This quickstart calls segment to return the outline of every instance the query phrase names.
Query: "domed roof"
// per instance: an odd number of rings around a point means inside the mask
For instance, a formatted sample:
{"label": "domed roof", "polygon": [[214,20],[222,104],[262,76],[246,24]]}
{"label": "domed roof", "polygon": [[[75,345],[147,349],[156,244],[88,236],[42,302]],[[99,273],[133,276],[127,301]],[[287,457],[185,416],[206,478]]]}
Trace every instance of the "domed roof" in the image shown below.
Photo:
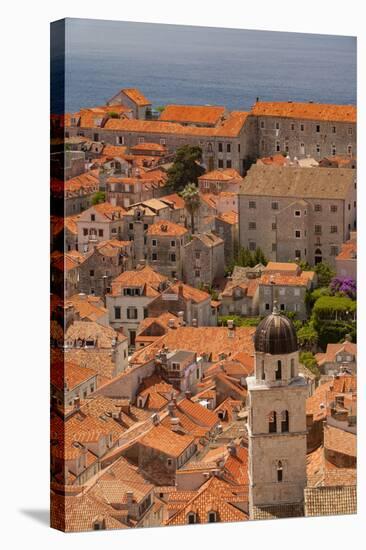
{"label": "domed roof", "polygon": [[272,355],[293,353],[298,350],[298,345],[296,331],[294,326],[291,320],[285,316],[279,313],[276,305],[274,304],[273,313],[264,318],[257,327],[254,337],[254,345],[255,351],[272,354]]}

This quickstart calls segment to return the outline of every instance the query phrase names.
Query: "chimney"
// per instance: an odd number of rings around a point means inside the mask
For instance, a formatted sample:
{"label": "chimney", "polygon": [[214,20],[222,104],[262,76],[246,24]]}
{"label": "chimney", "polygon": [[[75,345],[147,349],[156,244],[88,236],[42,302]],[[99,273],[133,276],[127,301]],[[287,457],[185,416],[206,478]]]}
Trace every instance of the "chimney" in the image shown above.
{"label": "chimney", "polygon": [[198,326],[197,319],[195,318],[193,319],[192,320],[192,327],[196,327]]}
{"label": "chimney", "polygon": [[132,506],[133,502],[134,493],[131,491],[127,491],[126,494],[127,501],[127,505],[128,507]]}
{"label": "chimney", "polygon": [[230,330],[233,330],[235,328],[234,325],[234,321],[232,320],[227,320],[227,325]]}
{"label": "chimney", "polygon": [[192,395],[191,392],[192,391],[187,390],[186,392],[185,390],[185,395],[186,399],[190,400]]}
{"label": "chimney", "polygon": [[73,402],[74,404],[74,410],[79,410],[80,408],[80,397],[78,396],[76,397],[75,397]]}
{"label": "chimney", "polygon": [[230,442],[227,446],[228,451],[231,456],[236,456],[237,452],[236,447],[234,443],[235,442]]}
{"label": "chimney", "polygon": [[184,313],[183,311],[179,311],[178,314],[179,321],[178,322],[180,326],[183,326],[184,324]]}
{"label": "chimney", "polygon": [[85,293],[79,293],[78,296],[79,300],[83,300],[83,301],[87,299],[85,298],[87,298]]}
{"label": "chimney", "polygon": [[183,283],[180,282],[178,286],[178,292],[179,296],[183,296]]}
{"label": "chimney", "polygon": [[175,405],[173,401],[172,401],[168,403],[168,411],[170,416],[174,416]]}
{"label": "chimney", "polygon": [[158,426],[160,422],[160,419],[158,414],[156,413],[154,413],[151,418],[154,425],[154,426]]}
{"label": "chimney", "polygon": [[181,428],[179,424],[180,423],[179,418],[175,417],[172,417],[171,420],[171,429],[173,432],[177,432],[181,431]]}
{"label": "chimney", "polygon": [[168,322],[168,327],[170,328],[174,328],[175,326],[175,320],[173,319],[169,319]]}

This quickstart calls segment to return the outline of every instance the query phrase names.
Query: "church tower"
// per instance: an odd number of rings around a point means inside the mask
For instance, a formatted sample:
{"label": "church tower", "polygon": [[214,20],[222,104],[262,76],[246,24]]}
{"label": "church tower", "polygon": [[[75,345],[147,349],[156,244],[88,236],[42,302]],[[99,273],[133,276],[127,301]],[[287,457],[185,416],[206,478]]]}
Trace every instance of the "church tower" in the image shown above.
{"label": "church tower", "polygon": [[289,505],[298,505],[298,509],[302,509],[306,479],[306,399],[308,395],[307,381],[298,372],[299,356],[296,332],[291,320],[279,313],[275,303],[272,314],[263,319],[258,326],[254,337],[255,357],[255,375],[247,378],[249,402],[248,432],[249,446],[249,506],[251,519],[262,517],[261,510],[267,511],[270,515],[286,517],[284,510],[289,509]]}

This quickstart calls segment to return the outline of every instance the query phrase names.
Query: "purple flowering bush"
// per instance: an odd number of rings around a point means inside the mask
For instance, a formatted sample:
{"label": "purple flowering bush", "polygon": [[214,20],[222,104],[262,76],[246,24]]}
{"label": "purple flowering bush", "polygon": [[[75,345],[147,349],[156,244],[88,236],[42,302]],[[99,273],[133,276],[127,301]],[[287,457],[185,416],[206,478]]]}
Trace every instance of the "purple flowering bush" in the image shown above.
{"label": "purple flowering bush", "polygon": [[330,287],[332,293],[344,295],[352,299],[356,299],[357,289],[356,281],[349,277],[335,277],[331,280]]}

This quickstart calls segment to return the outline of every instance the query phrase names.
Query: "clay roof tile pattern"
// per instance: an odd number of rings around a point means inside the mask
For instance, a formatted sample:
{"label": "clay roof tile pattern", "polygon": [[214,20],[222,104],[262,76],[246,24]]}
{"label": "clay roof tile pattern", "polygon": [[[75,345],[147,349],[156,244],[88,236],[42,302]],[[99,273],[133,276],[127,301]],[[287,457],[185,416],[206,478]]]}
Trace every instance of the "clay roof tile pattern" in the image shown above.
{"label": "clay roof tile pattern", "polygon": [[355,105],[342,105],[330,104],[291,102],[266,102],[258,101],[253,106],[251,110],[251,114],[258,116],[282,117],[308,120],[321,121],[346,122],[355,123],[357,114]]}

